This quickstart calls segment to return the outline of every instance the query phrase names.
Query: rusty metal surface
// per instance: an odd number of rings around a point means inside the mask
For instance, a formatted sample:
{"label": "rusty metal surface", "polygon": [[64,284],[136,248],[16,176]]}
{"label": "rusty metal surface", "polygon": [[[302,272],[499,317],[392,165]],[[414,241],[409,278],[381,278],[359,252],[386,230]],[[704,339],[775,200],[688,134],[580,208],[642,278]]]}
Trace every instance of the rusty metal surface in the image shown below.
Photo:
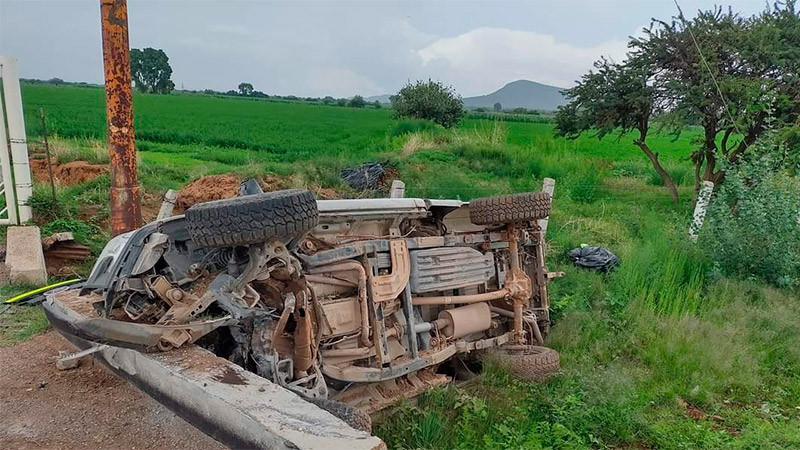
{"label": "rusty metal surface", "polygon": [[141,225],[141,214],[140,193],[137,174],[137,163],[133,122],[127,7],[126,0],[101,0],[101,11],[103,54],[105,73],[106,109],[108,128],[111,180],[111,223],[112,233],[116,235],[136,229]]}

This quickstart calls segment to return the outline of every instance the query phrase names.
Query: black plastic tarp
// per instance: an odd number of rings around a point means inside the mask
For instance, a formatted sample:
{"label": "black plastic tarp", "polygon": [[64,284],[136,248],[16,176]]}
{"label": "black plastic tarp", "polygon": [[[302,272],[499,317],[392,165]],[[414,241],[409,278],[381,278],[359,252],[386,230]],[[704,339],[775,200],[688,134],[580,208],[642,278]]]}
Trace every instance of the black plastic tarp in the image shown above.
{"label": "black plastic tarp", "polygon": [[616,255],[609,250],[602,247],[583,245],[581,247],[570,250],[567,254],[575,265],[586,268],[605,272],[611,270],[619,264],[619,260]]}

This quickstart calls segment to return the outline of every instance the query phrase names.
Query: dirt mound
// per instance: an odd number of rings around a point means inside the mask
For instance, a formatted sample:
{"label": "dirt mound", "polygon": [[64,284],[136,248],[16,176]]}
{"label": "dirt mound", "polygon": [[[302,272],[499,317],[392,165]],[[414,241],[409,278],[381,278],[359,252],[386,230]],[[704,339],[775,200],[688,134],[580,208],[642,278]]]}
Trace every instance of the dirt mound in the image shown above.
{"label": "dirt mound", "polygon": [[[64,186],[69,186],[82,183],[92,180],[109,171],[108,166],[99,164],[91,164],[85,161],[73,161],[62,164],[53,163],[52,166],[54,178],[57,184]],[[33,177],[36,181],[43,182],[49,182],[49,177],[47,159],[30,159],[30,165]]]}
{"label": "dirt mound", "polygon": [[109,168],[105,165],[91,164],[84,161],[73,161],[60,165],[54,172],[55,178],[63,185],[71,185],[83,183],[94,179],[107,172]]}
{"label": "dirt mound", "polygon": [[[185,186],[179,191],[176,203],[176,209],[185,210],[195,204],[214,200],[237,197],[242,179],[239,175],[228,173],[230,174],[212,175],[206,176],[193,181]],[[297,180],[269,173],[257,180],[263,191],[268,192],[296,187],[303,184]],[[322,187],[313,182],[308,188],[319,199],[338,199],[339,195],[334,189]]]}
{"label": "dirt mound", "polygon": [[181,209],[187,209],[196,203],[200,203],[215,200],[234,197],[238,195],[239,187],[241,181],[240,177],[233,174],[223,174],[221,175],[212,175],[203,177],[196,180],[183,187],[179,192],[177,197],[176,206]]}
{"label": "dirt mound", "polygon": [[84,362],[77,369],[61,372],[56,369],[53,357],[61,350],[76,351],[58,335],[52,331],[18,344],[0,347],[0,406],[3,411],[3,425],[0,429],[0,440],[5,448],[39,449],[44,448],[74,449],[78,448],[197,449],[220,449],[224,447],[181,419],[149,397],[108,371],[99,363]]}

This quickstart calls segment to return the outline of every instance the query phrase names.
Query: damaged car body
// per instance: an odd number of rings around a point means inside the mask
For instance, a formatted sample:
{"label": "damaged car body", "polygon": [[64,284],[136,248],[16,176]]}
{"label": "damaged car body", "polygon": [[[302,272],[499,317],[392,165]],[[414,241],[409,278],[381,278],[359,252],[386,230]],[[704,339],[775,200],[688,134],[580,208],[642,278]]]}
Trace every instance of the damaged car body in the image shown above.
{"label": "damaged car body", "polygon": [[452,380],[453,373],[483,355],[508,365],[511,372],[525,379],[538,379],[558,369],[558,353],[541,346],[550,324],[547,283],[562,274],[546,271],[544,234],[537,221],[550,215],[550,195],[541,192],[494,196],[466,202],[407,198],[316,201],[308,190],[291,190],[263,193],[254,183],[244,182],[239,197],[194,205],[183,215],[155,222],[110,240],[76,298],[86,299],[87,310],[80,320],[60,320],[55,297],[44,303],[49,320],[63,333],[90,342],[149,352],[169,352],[190,344],[197,345],[325,408],[345,406],[368,414]]}

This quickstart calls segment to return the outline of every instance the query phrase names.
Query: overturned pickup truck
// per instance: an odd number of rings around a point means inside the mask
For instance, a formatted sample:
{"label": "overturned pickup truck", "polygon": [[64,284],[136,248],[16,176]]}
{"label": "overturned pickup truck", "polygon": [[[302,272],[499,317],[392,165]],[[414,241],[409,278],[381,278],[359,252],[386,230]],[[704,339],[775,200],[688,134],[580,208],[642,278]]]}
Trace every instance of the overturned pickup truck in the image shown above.
{"label": "overturned pickup truck", "polygon": [[[207,359],[188,352],[200,352],[237,369],[213,380],[241,384],[258,379],[261,387],[236,405],[268,401],[263,385],[277,385],[330,412],[357,429],[369,429],[369,414],[453,379],[487,358],[507,366],[512,374],[528,380],[539,379],[558,369],[558,353],[541,346],[549,325],[547,284],[559,274],[546,271],[544,235],[537,221],[548,216],[551,202],[548,193],[525,193],[476,199],[471,202],[402,198],[316,201],[309,191],[291,190],[263,193],[253,182],[244,182],[239,197],[194,205],[184,215],[158,221],[111,240],[102,252],[88,280],[79,288],[50,295],[44,305],[50,322],[75,345],[100,352],[111,366],[212,435],[226,434],[212,429],[229,426],[218,423],[210,425],[197,396],[181,399],[138,365],[145,359],[180,362],[180,374],[201,372]],[[255,441],[232,441],[249,447]]]}

